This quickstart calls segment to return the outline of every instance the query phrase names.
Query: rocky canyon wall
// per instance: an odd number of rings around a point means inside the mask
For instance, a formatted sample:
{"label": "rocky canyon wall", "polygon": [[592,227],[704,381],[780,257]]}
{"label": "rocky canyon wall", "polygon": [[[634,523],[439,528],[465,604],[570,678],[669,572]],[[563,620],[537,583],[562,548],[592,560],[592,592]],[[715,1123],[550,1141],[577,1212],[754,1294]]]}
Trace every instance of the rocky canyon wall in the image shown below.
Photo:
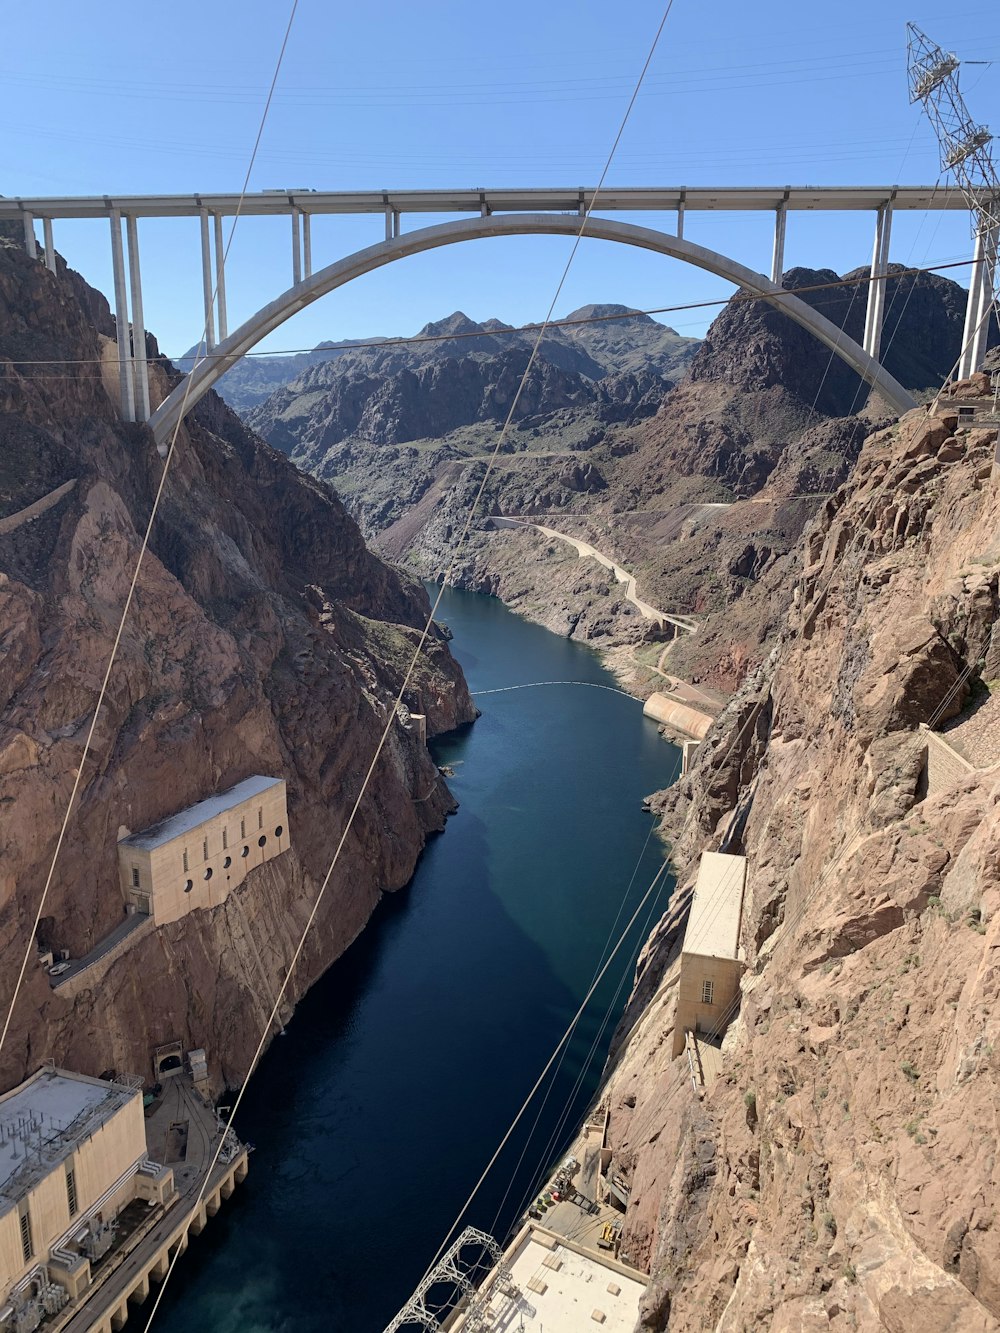
{"label": "rocky canyon wall", "polygon": [[[768,656],[735,696],[686,778],[658,800],[679,873],[679,892],[645,948],[631,1001],[616,1040],[607,1095],[614,1169],[631,1188],[621,1248],[653,1276],[641,1330],[875,1330],[979,1333],[1000,1328],[1000,1187],[996,1127],[1000,1074],[1000,648],[993,631],[1000,613],[1000,484],[996,430],[958,430],[956,416],[928,417],[922,409],[866,439],[852,478],[828,499],[792,558],[779,632]],[[748,875],[741,936],[746,962],[740,1008],[724,1039],[721,1077],[702,1098],[694,1093],[685,1059],[670,1059],[681,939],[699,854],[715,847],[736,808],[746,819],[729,850],[746,854]],[[968,762],[929,768],[923,723],[930,723]]]}
{"label": "rocky canyon wall", "polygon": [[[151,1048],[171,1040],[206,1049],[215,1086],[240,1081],[385,725],[429,607],[423,589],[373,556],[337,498],[259,440],[212,394],[182,430],[42,920],[39,941],[80,957],[123,918],[115,845],[121,829],[137,830],[255,773],[283,776],[288,784],[291,850],[253,872],[222,908],[197,913],[138,939],[94,986],[62,999],[32,962],[0,1064],[0,1084],[8,1085],[47,1057],[90,1074],[109,1068],[149,1074]],[[60,263],[57,275],[28,258],[19,242],[0,237],[0,962],[5,1010],[56,843],[162,467],[146,427],[122,423],[98,363],[117,355],[107,303]],[[441,827],[453,800],[405,716],[394,724],[289,990],[292,1004],[362,929],[382,892],[406,884],[428,833]],[[430,734],[457,726],[476,715],[460,671],[436,629],[427,642],[404,702],[427,715]],[[154,394],[161,397],[175,372],[161,361],[153,366]]]}

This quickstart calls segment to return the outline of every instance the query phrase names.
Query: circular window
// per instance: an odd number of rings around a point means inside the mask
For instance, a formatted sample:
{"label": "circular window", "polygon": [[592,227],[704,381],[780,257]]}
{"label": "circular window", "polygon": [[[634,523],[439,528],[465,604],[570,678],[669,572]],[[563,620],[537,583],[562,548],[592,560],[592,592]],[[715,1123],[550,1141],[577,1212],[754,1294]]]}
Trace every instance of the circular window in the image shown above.
{"label": "circular window", "polygon": [[282,826],[278,825],[275,830],[274,836],[278,838],[282,836],[284,831]]}
{"label": "circular window", "polygon": [[184,889],[185,893],[190,893],[193,889],[193,882],[191,879],[187,879]]}
{"label": "circular window", "polygon": [[232,858],[229,856],[227,856],[224,861],[224,868],[227,869],[232,865]]}
{"label": "circular window", "polygon": [[241,854],[244,859],[249,855],[249,846],[244,846]]}
{"label": "circular window", "polygon": [[205,872],[204,879],[207,881],[211,879],[213,874],[213,870],[212,867],[208,867]]}
{"label": "circular window", "polygon": [[266,835],[262,835],[258,840],[258,846],[262,848],[265,846],[267,840]]}

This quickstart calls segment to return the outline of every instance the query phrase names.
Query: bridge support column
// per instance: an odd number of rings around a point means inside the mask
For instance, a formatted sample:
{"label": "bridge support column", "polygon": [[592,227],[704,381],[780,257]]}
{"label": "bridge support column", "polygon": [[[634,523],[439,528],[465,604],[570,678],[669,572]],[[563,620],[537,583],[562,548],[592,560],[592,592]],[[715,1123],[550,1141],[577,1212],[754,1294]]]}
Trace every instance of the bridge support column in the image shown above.
{"label": "bridge support column", "polygon": [[216,282],[216,297],[218,317],[218,331],[220,341],[224,341],[228,335],[225,278],[225,247],[223,239],[223,222],[221,214],[214,214],[214,229],[215,268]]}
{"label": "bridge support column", "polygon": [[129,320],[127,305],[125,268],[120,215],[118,209],[112,209],[110,218],[115,307],[116,331],[122,416],[124,420],[130,422],[135,420],[134,388],[132,374]]}
{"label": "bridge support column", "polygon": [[956,375],[959,380],[965,379],[982,368],[989,328],[994,276],[998,255],[998,236],[1000,228],[979,226],[976,233],[973,266],[967,303],[961,355]]}
{"label": "bridge support column", "polygon": [[132,215],[126,215],[126,232],[128,245],[132,319],[132,370],[134,382],[134,399],[138,420],[146,422],[150,415],[150,404],[141,280],[136,218]]}
{"label": "bridge support column", "polygon": [[37,259],[37,242],[34,227],[34,216],[26,211],[23,215],[25,246],[29,257],[33,259]]}
{"label": "bridge support column", "polygon": [[302,280],[302,264],[300,222],[300,211],[293,208],[291,215],[292,233],[292,266],[293,286],[297,286]]}
{"label": "bridge support column", "polygon": [[676,235],[679,239],[683,239],[686,195],[685,191],[681,189],[677,209],[677,216]]}
{"label": "bridge support column", "polygon": [[772,283],[780,284],[784,266],[784,255],[787,213],[785,204],[781,203],[776,210],[775,228],[772,257],[771,274]]}
{"label": "bridge support column", "polygon": [[200,213],[202,262],[203,294],[205,318],[204,337],[206,351],[211,352],[216,345],[213,300],[212,271],[210,241],[209,216],[206,208],[201,208]]}
{"label": "bridge support column", "polygon": [[45,217],[43,221],[44,250],[45,262],[46,266],[51,272],[56,273],[56,263],[53,236],[52,218]]}
{"label": "bridge support column", "polygon": [[307,278],[312,276],[311,215],[303,212],[302,220],[304,275]]}
{"label": "bridge support column", "polygon": [[385,240],[391,240],[394,234],[393,229],[393,211],[387,207],[385,210]]}
{"label": "bridge support column", "polygon": [[878,209],[870,275],[863,348],[875,361],[879,359],[881,336],[885,302],[885,274],[887,270],[891,224],[891,204],[887,203]]}

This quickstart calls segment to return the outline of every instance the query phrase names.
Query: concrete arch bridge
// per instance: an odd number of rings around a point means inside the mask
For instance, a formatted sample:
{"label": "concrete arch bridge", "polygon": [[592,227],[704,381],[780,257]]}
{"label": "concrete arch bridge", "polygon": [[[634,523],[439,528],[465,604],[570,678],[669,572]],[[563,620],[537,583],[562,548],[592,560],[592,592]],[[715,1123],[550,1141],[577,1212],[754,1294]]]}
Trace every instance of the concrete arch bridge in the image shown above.
{"label": "concrete arch bridge", "polygon": [[[209,356],[194,368],[155,411],[151,412],[144,338],[135,336],[119,358],[122,411],[126,419],[148,421],[161,453],[180,419],[234,363],[300,309],[346,283],[397,260],[462,241],[516,235],[577,235],[594,195],[592,190],[526,190],[338,193],[266,191],[245,196],[219,195],[0,199],[0,220],[21,219],[29,254],[55,269],[54,221],[109,218],[117,328],[144,329],[138,235],[139,218],[199,217],[204,306]],[[627,244],[685,261],[754,292],[805,328],[840,357],[900,413],[914,406],[914,398],[879,363],[892,218],[895,211],[969,211],[966,201],[954,191],[898,186],[894,187],[610,189],[602,192],[586,226],[586,237]],[[780,288],[788,213],[798,211],[866,211],[874,214],[875,226],[863,344],[856,343],[811,306]],[[222,223],[237,212],[248,215],[285,216],[291,223],[291,285],[229,334],[227,320]],[[696,212],[771,211],[776,219],[769,276],[684,237],[685,215]],[[385,239],[314,271],[310,220],[319,214],[384,214]],[[997,254],[997,235],[978,237],[973,261],[960,378],[980,368],[986,349],[987,312]],[[659,230],[606,216],[624,212],[673,214],[673,230]],[[472,214],[404,233],[403,215]],[[44,239],[39,250],[35,221],[41,221]]]}

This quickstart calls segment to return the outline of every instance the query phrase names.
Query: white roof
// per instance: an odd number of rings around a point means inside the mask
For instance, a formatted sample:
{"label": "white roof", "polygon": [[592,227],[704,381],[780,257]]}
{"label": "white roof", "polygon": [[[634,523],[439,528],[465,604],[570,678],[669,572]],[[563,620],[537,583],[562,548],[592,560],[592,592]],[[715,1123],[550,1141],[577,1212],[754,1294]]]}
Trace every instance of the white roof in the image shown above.
{"label": "white roof", "polygon": [[137,1092],[124,1086],[61,1070],[44,1068],[0,1098],[0,1212],[26,1193],[38,1179],[47,1174],[69,1156],[77,1144],[123,1107]]}
{"label": "white roof", "polygon": [[702,856],[684,940],[683,952],[704,956],[737,959],[739,951],[741,917],[746,875],[746,859],[742,856],[706,851]]}
{"label": "white roof", "polygon": [[[598,1258],[557,1243],[552,1249],[543,1240],[543,1234],[532,1228],[511,1255],[504,1256],[520,1294],[514,1301],[498,1291],[489,1304],[495,1319],[489,1327],[499,1333],[568,1333],[585,1333],[589,1329],[606,1333],[632,1333],[638,1319],[640,1302],[646,1283],[642,1275],[626,1276],[618,1266],[611,1267]],[[605,1315],[603,1322],[593,1319],[595,1310]],[[536,1288],[544,1284],[544,1292],[528,1286],[534,1280]]]}
{"label": "white roof", "polygon": [[118,845],[148,850],[161,846],[191,832],[200,825],[279,784],[283,784],[284,779],[264,776],[254,776],[244,780],[225,792],[215,795],[164,819],[147,829],[122,839]]}

